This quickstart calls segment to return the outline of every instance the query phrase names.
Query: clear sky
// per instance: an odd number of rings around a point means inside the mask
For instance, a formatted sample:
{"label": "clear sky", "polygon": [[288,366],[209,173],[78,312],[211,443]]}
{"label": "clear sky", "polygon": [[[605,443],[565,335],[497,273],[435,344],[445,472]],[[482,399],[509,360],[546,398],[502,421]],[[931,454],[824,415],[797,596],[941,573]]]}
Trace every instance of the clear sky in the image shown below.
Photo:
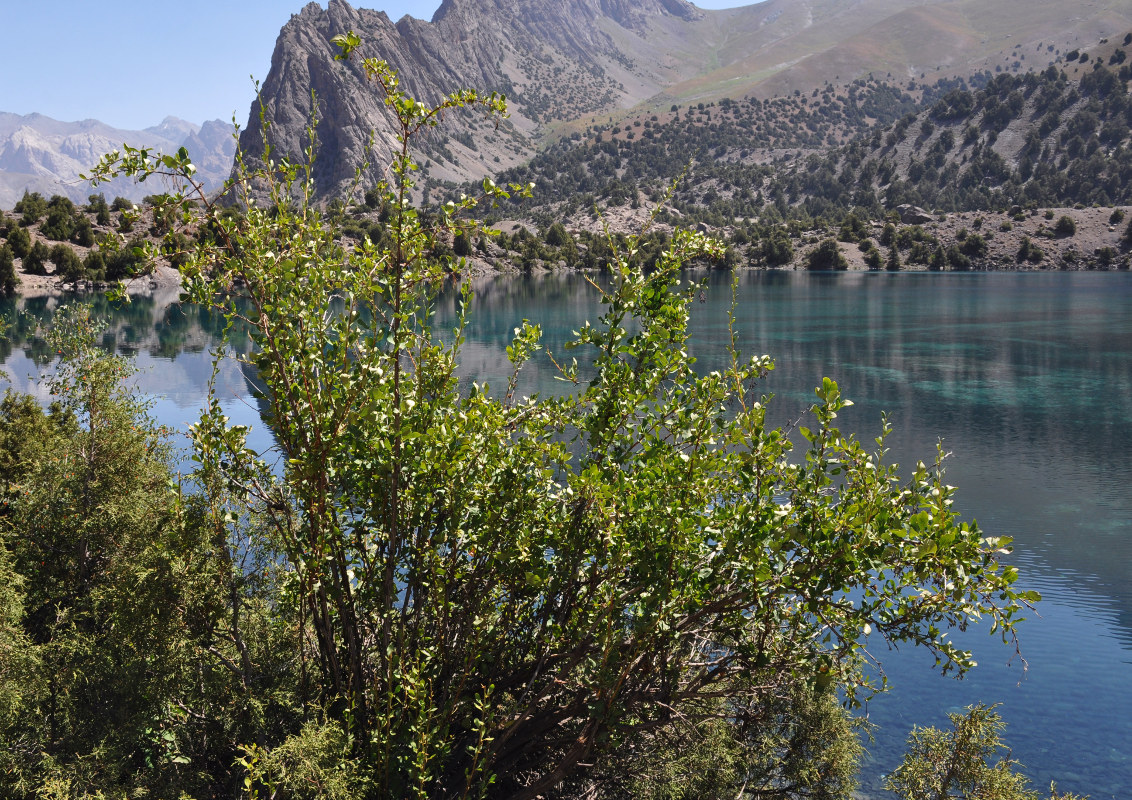
{"label": "clear sky", "polygon": [[[276,37],[283,24],[305,4],[302,0],[0,0],[0,111],[22,114],[38,112],[65,122],[93,118],[123,129],[139,129],[158,124],[168,114],[199,124],[210,119],[231,120],[233,112],[241,125],[245,124],[254,94],[251,78],[265,79]],[[406,14],[430,20],[441,0],[352,0],[355,6],[383,9],[394,21]],[[748,4],[751,0],[698,0],[701,8],[725,8]]]}

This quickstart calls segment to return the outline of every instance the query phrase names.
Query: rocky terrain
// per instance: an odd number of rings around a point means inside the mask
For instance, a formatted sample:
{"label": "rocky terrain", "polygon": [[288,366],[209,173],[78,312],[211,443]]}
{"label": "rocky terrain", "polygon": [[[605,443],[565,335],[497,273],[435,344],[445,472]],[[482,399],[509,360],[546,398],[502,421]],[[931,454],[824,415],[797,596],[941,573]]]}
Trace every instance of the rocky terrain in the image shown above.
{"label": "rocky terrain", "polygon": [[[353,204],[335,207],[344,245],[385,236],[376,194],[367,190],[383,177],[392,142],[387,107],[364,80],[359,57],[337,62],[331,37],[354,30],[362,38],[361,55],[385,58],[399,71],[407,91],[433,103],[454,86],[481,86],[509,94],[513,115],[500,127],[471,113],[450,115],[438,132],[419,141],[421,213],[462,192],[473,194],[482,176],[536,187],[534,197],[480,210],[500,236],[442,242],[435,256],[464,256],[472,273],[606,268],[610,241],[640,231],[660,201],[643,249],[658,249],[676,226],[696,227],[728,242],[727,267],[971,270],[986,269],[1128,269],[1132,230],[1124,218],[1132,202],[1132,18],[1121,28],[1132,1],[1093,4],[1049,41],[999,39],[1006,61],[961,75],[957,65],[908,79],[871,74],[762,98],[776,72],[764,72],[730,88],[750,90],[742,97],[669,104],[697,81],[706,98],[717,71],[760,51],[843,27],[836,47],[852,49],[861,19],[893,26],[910,42],[909,13],[930,31],[947,21],[956,32],[977,16],[972,4],[922,3],[910,11],[901,0],[769,2],[726,12],[705,12],[682,0],[576,0],[552,5],[540,0],[445,0],[432,21],[399,19],[331,0],[326,10],[312,2],[283,27],[261,98],[275,157],[303,150],[317,121],[314,176],[321,203],[353,187]],[[233,144],[230,126],[208,122],[201,128],[173,117],[143,132],[114,131],[96,122],[60,123],[37,116],[0,115],[0,164],[43,179],[40,195],[19,195],[14,216],[0,218],[0,260],[12,265],[25,295],[91,288],[143,272],[130,288],[147,292],[177,286],[176,262],[192,244],[195,226],[173,231],[158,210],[160,186],[128,187],[111,207],[82,184],[63,185],[46,176],[82,171],[118,138],[165,150],[187,146],[204,178],[215,182],[228,171]],[[168,261],[153,272],[130,255],[140,241],[164,242]],[[253,158],[265,135],[257,110],[240,143]],[[1054,18],[1042,1],[1020,31]],[[1107,34],[1063,50],[1093,28]],[[989,29],[1003,21],[982,15]],[[358,178],[356,166],[374,165]]]}
{"label": "rocky terrain", "polygon": [[[360,191],[380,180],[393,142],[387,112],[373,87],[366,86],[359,61],[366,56],[385,59],[400,73],[405,90],[429,103],[456,87],[506,93],[513,116],[500,129],[471,115],[452,121],[425,145],[427,176],[441,182],[474,179],[525,162],[547,141],[626,114],[655,113],[672,105],[748,96],[765,97],[845,83],[871,73],[898,81],[968,75],[988,69],[1017,71],[1044,65],[1067,49],[1132,24],[1132,1],[1104,0],[1077,8],[1068,22],[1063,3],[1047,0],[1008,0],[981,4],[911,0],[775,0],[725,11],[702,11],[684,0],[445,0],[430,23],[408,17],[395,22],[382,12],[356,9],[343,0],[330,0],[325,9],[313,2],[291,18],[281,32],[262,94],[263,110],[271,128],[270,139],[282,154],[298,155],[304,148],[312,113],[311,90],[316,94],[319,158],[315,170],[317,188],[323,198],[339,197],[353,182],[356,168],[369,161]],[[335,62],[330,37],[353,30],[363,42],[350,63]],[[240,144],[250,154],[263,150],[258,107],[254,107]],[[367,160],[366,146],[371,130],[376,134],[376,148]]]}

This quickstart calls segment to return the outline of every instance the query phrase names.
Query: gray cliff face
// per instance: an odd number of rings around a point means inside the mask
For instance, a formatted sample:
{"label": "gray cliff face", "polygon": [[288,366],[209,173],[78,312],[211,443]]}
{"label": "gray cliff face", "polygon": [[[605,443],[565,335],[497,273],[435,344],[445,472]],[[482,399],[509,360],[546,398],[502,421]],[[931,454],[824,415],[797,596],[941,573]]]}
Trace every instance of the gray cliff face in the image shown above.
{"label": "gray cliff face", "polygon": [[[478,177],[526,159],[534,148],[531,136],[546,124],[636,103],[645,84],[648,96],[663,87],[648,59],[650,26],[662,20],[688,24],[704,14],[685,0],[445,0],[430,22],[406,17],[394,23],[385,13],[354,8],[343,0],[329,0],[326,10],[312,2],[283,26],[262,93],[264,119],[269,122],[269,141],[279,155],[299,156],[309,144],[313,89],[317,117],[315,183],[320,198],[338,197],[353,183],[356,167],[366,161],[372,165],[359,184],[363,190],[379,180],[395,143],[392,119],[375,86],[366,83],[360,61],[368,56],[386,60],[399,74],[404,91],[431,104],[458,87],[506,94],[512,118],[498,130],[474,114],[457,114],[425,143],[422,157],[431,161],[431,176],[454,180]],[[246,154],[257,155],[264,149],[259,105],[254,105],[239,144]],[[363,45],[349,62],[335,61],[331,37],[350,31],[359,34]],[[375,132],[375,152],[365,154],[370,131]]]}

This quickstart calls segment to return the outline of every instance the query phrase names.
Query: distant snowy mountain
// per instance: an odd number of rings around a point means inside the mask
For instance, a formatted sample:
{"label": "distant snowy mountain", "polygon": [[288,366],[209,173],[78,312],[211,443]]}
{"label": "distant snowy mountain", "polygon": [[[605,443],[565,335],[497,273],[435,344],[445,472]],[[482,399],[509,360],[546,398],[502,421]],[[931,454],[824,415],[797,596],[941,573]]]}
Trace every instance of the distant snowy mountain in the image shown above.
{"label": "distant snowy mountain", "polygon": [[[0,209],[10,209],[26,191],[39,192],[46,197],[58,194],[67,196],[76,201],[85,201],[94,190],[78,176],[89,171],[102,155],[125,145],[152,147],[163,152],[172,152],[183,146],[188,150],[207,188],[217,188],[229,174],[235,150],[234,127],[218,120],[206,122],[201,126],[173,117],[167,117],[158,125],[139,132],[117,129],[96,120],[62,122],[40,114],[18,115],[0,111]],[[153,184],[137,184],[127,181],[118,181],[98,187],[109,197],[122,196],[135,201],[161,190]]]}

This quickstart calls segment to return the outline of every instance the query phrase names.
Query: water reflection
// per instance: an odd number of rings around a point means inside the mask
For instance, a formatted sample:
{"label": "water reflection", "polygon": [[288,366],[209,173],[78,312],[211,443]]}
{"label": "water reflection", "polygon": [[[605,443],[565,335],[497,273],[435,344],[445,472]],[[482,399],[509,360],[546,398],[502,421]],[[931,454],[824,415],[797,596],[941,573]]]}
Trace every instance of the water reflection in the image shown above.
{"label": "water reflection", "polygon": [[[792,420],[813,401],[813,388],[825,375],[834,378],[858,405],[842,414],[842,427],[867,438],[877,435],[883,410],[895,425],[890,456],[901,464],[931,456],[940,437],[952,453],[948,481],[961,487],[957,503],[989,533],[1013,536],[1026,585],[1043,591],[1042,618],[1025,626],[1023,643],[1030,673],[1004,665],[1010,654],[989,640],[975,642],[983,666],[962,683],[933,677],[920,653],[898,653],[884,658],[895,691],[871,704],[870,713],[883,727],[872,749],[877,762],[871,776],[892,768],[911,724],[945,724],[945,712],[977,700],[1003,703],[1015,756],[1027,764],[1039,785],[1055,777],[1062,789],[1104,797],[1132,797],[1132,692],[1132,491],[1132,297],[1132,277],[1124,274],[806,274],[770,272],[741,275],[736,315],[744,351],[774,355],[778,367],[764,382],[776,423]],[[137,356],[139,389],[160,399],[157,412],[176,425],[192,419],[202,400],[222,322],[204,310],[170,304],[170,298],[137,298],[130,306],[98,309],[112,317],[104,345]],[[502,387],[510,370],[503,348],[523,318],[542,323],[546,344],[558,358],[573,329],[601,314],[597,290],[578,275],[479,282],[461,368],[462,377]],[[42,298],[0,307],[11,323],[0,353],[15,387],[43,391],[24,377],[52,358],[35,326],[49,318],[58,301]],[[693,313],[693,350],[705,371],[722,365],[731,295],[729,277],[714,274]],[[218,376],[218,390],[228,412],[242,422],[255,422],[259,411],[244,375],[229,361]],[[523,372],[523,391],[555,392],[563,389],[549,360],[537,359]],[[455,315],[455,291],[438,300],[438,331],[450,325]],[[246,351],[247,336],[236,332],[233,345]]]}

